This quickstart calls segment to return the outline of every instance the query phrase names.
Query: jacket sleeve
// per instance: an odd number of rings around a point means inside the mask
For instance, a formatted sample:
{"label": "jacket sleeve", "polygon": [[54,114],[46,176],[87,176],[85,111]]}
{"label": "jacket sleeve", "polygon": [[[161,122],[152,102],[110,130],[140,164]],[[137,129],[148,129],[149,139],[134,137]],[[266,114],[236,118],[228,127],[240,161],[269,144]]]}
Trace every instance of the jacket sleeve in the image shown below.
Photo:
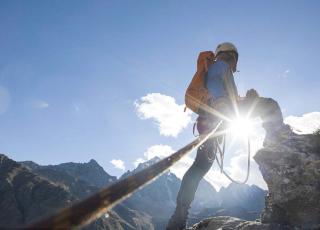
{"label": "jacket sleeve", "polygon": [[214,98],[225,96],[226,92],[224,85],[224,80],[227,70],[226,65],[225,67],[224,63],[218,62],[210,66],[208,72],[206,76],[206,86],[208,90],[210,95]]}

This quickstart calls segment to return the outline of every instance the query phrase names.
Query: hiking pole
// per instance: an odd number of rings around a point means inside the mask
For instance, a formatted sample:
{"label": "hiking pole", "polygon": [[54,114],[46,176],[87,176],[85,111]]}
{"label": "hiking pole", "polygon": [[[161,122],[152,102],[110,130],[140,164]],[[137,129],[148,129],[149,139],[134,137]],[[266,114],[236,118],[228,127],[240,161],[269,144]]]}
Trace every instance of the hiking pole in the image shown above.
{"label": "hiking pole", "polygon": [[166,171],[175,163],[194,149],[198,147],[205,142],[208,138],[220,135],[217,131],[223,121],[220,121],[214,130],[207,134],[199,136],[198,138],[176,152],[151,166],[142,170],[115,183],[91,196],[68,207],[62,209],[47,218],[41,220],[24,228],[27,229],[33,229],[42,228],[51,229],[64,228],[69,229],[83,226],[100,217],[114,206],[127,198],[136,190],[146,185]]}

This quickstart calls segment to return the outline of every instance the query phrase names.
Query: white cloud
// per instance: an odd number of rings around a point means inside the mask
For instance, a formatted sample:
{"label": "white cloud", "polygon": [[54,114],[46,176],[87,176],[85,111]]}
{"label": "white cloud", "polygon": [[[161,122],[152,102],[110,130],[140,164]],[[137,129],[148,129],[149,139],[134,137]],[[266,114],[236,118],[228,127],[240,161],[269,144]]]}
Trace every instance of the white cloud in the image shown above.
{"label": "white cloud", "polygon": [[144,154],[144,158],[145,156],[146,160],[149,160],[155,157],[163,158],[168,156],[174,152],[174,150],[170,147],[172,146],[164,145],[154,145],[150,147],[149,147],[145,153]]}
{"label": "white cloud", "polygon": [[[143,154],[147,160],[151,159],[156,156],[160,158],[164,158],[169,156],[170,155],[176,151],[174,150],[173,150],[171,146],[165,145],[156,145],[149,147],[147,151]],[[180,178],[181,180],[185,173],[193,163],[194,159],[187,155],[182,158],[170,168],[170,171]]]}
{"label": "white cloud", "polygon": [[32,103],[32,107],[38,109],[44,109],[49,107],[49,106],[48,102],[47,102],[43,100],[35,99],[37,100],[33,100]]}
{"label": "white cloud", "polygon": [[0,115],[6,112],[10,102],[10,95],[8,90],[7,89],[0,85]]}
{"label": "white cloud", "polygon": [[[238,181],[243,181],[246,177],[247,173],[248,161],[248,154],[245,152],[241,151],[237,153],[237,155],[232,158],[231,158],[229,166],[225,168],[225,170],[231,177],[232,178]],[[267,188],[267,186],[264,180],[257,164],[251,156],[250,161],[250,171],[249,178],[247,183],[250,184],[254,184],[265,189]]]}
{"label": "white cloud", "polygon": [[137,158],[139,159],[136,159],[133,163],[136,168],[140,163],[142,163],[146,161],[146,160],[142,158]]}
{"label": "white cloud", "polygon": [[125,166],[123,161],[119,159],[114,159],[109,162],[114,165],[115,169],[116,168],[124,171],[125,170]]}
{"label": "white cloud", "polygon": [[178,105],[173,97],[168,96],[158,93],[150,93],[139,100],[135,102],[135,106],[138,113],[138,116],[142,119],[153,119],[157,124],[161,135],[177,137],[178,134],[185,128],[186,128],[191,121],[191,117],[192,111],[188,110],[184,112],[185,105]]}
{"label": "white cloud", "polygon": [[285,123],[291,126],[296,133],[301,134],[308,134],[312,133],[318,129],[320,128],[320,112],[310,112],[312,113],[308,113],[301,115],[303,116],[289,116],[284,119],[284,123]]}
{"label": "white cloud", "polygon": [[194,159],[189,156],[184,156],[183,158],[170,168],[170,171],[175,174],[175,175],[181,179],[189,168],[190,168],[194,161]]}
{"label": "white cloud", "polygon": [[216,165],[217,163],[215,162],[211,169],[209,171],[205,176],[204,178],[217,190],[221,190],[220,189],[222,186],[225,187],[229,185],[230,183],[230,182],[220,171],[217,165]]}

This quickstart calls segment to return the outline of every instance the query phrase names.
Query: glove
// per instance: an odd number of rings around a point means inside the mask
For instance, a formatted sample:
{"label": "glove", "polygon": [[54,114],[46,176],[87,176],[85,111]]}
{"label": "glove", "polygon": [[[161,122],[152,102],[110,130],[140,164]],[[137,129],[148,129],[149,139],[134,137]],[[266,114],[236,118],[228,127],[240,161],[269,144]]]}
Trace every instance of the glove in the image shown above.
{"label": "glove", "polygon": [[259,95],[255,89],[251,89],[247,91],[246,96],[248,98],[255,98],[259,97]]}

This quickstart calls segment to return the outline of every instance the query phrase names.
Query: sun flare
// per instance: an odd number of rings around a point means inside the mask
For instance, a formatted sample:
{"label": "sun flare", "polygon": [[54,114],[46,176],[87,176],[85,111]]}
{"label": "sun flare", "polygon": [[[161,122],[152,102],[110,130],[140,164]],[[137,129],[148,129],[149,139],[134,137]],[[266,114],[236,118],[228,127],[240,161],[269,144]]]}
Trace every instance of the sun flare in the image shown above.
{"label": "sun flare", "polygon": [[249,119],[242,117],[238,117],[230,122],[230,124],[229,129],[232,135],[239,137],[246,137],[250,135],[253,131],[254,123]]}

